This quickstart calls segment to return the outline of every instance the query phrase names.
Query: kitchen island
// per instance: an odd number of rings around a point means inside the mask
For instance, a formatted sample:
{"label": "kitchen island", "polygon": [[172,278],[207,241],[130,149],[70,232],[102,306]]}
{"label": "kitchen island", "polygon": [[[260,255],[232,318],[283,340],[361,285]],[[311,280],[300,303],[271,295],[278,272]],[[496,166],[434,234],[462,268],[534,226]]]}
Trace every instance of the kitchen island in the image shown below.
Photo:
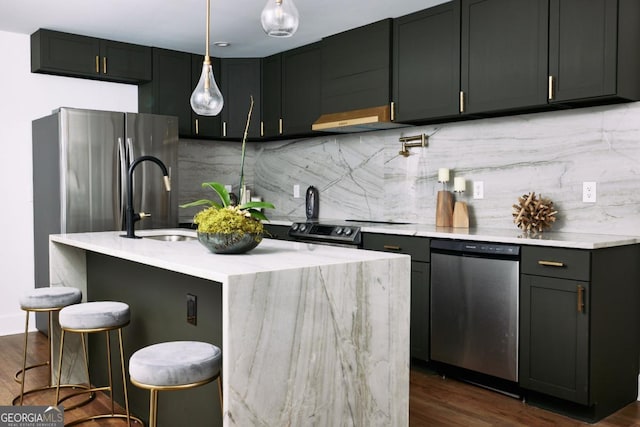
{"label": "kitchen island", "polygon": [[[150,239],[125,239],[117,232],[53,235],[50,240],[51,286],[78,286],[88,300],[117,299],[131,304],[132,322],[125,330],[125,357],[138,348],[160,340],[203,339],[221,347],[223,352],[223,379],[224,415],[220,418],[214,384],[192,390],[162,394],[159,418],[161,425],[223,425],[227,426],[328,425],[408,426],[409,367],[410,256],[266,239],[256,249],[245,255],[213,255],[195,240],[172,242]],[[148,393],[130,387],[131,411],[145,419]],[[197,299],[197,319],[187,319],[187,294]],[[155,234],[196,235],[188,230],[137,231],[140,236]],[[90,351],[93,372],[100,373],[98,358]],[[81,368],[70,362],[64,369],[72,375]]]}

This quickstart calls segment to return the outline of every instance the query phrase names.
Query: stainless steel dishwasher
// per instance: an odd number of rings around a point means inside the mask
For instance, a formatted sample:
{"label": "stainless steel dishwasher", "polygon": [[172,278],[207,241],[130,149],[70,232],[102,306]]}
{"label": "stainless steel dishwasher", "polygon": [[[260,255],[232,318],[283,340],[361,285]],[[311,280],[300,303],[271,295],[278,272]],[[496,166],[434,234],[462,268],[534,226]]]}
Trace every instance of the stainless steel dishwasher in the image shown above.
{"label": "stainless steel dishwasher", "polygon": [[440,362],[511,381],[518,381],[519,278],[519,246],[514,245],[452,240],[431,240],[431,359]]}

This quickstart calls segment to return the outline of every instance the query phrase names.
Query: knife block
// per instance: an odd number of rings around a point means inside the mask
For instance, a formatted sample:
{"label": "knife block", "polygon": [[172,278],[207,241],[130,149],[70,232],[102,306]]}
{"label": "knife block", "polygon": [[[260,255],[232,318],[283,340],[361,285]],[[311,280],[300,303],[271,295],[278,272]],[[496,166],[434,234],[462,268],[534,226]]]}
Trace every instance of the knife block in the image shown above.
{"label": "knife block", "polygon": [[453,215],[453,228],[469,228],[469,221],[468,208],[466,202],[457,201],[454,206]]}
{"label": "knife block", "polygon": [[436,218],[436,227],[451,227],[453,223],[453,198],[452,194],[448,191],[438,191],[437,195]]}

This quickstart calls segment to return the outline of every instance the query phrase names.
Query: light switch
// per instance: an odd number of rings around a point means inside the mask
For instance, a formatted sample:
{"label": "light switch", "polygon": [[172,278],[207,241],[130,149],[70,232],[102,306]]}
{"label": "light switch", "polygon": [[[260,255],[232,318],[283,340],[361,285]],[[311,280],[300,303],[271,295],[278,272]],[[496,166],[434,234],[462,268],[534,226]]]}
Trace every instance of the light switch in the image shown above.
{"label": "light switch", "polygon": [[483,199],[484,197],[484,190],[483,181],[474,181],[473,184],[473,198],[476,199]]}

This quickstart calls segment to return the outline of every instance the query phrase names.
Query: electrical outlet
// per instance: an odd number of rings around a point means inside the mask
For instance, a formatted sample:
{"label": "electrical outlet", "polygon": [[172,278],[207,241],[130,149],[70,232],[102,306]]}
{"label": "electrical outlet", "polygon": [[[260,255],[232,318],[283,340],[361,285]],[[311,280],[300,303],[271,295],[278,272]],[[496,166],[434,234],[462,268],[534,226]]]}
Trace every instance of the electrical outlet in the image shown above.
{"label": "electrical outlet", "polygon": [[197,296],[191,294],[187,294],[187,323],[194,325],[197,325]]}
{"label": "electrical outlet", "polygon": [[595,203],[596,201],[596,182],[583,182],[583,202],[586,203]]}
{"label": "electrical outlet", "polygon": [[293,197],[296,198],[300,198],[300,185],[296,184],[293,187]]}
{"label": "electrical outlet", "polygon": [[473,184],[473,198],[476,199],[483,199],[484,197],[484,190],[483,181],[474,181]]}
{"label": "electrical outlet", "polygon": [[232,191],[232,185],[224,185],[224,186],[228,193],[231,193]]}

